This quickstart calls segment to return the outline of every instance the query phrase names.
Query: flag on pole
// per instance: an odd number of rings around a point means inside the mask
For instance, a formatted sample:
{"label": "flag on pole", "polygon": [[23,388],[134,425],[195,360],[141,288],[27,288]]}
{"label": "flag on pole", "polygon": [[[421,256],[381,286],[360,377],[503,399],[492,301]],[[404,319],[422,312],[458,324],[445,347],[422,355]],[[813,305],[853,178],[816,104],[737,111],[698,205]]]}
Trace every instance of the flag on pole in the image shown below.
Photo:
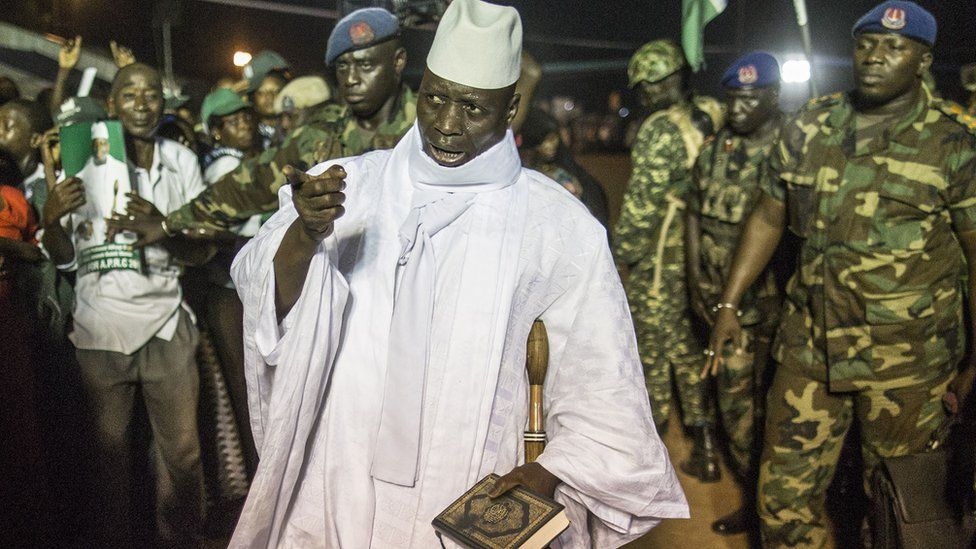
{"label": "flag on pole", "polygon": [[729,0],[683,0],[682,33],[682,44],[686,58],[693,71],[697,72],[704,63],[703,31],[706,25],[726,8]]}

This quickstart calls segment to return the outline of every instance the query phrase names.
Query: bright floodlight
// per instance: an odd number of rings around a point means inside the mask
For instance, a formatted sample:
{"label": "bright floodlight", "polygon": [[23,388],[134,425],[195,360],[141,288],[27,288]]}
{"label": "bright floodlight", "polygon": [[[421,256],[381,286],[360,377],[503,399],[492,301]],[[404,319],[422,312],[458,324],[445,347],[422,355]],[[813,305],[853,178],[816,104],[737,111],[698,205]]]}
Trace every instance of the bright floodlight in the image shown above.
{"label": "bright floodlight", "polygon": [[803,83],[809,81],[811,77],[811,71],[809,62],[805,59],[791,59],[783,62],[781,73],[782,81],[786,83]]}
{"label": "bright floodlight", "polygon": [[252,57],[250,53],[242,51],[236,51],[233,56],[233,61],[234,65],[238,67],[242,67],[246,65],[251,61]]}

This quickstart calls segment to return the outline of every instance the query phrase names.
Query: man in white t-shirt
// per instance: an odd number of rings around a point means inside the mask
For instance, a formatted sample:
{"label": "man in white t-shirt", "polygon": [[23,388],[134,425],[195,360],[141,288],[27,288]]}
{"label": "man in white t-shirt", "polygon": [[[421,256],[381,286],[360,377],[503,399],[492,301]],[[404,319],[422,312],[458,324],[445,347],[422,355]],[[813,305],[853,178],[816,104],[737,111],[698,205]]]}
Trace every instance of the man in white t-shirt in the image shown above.
{"label": "man in white t-shirt", "polygon": [[[133,544],[131,487],[133,442],[130,433],[138,394],[142,398],[152,430],[157,457],[157,534],[164,547],[178,547],[192,544],[201,516],[203,483],[197,427],[199,380],[195,358],[197,334],[192,314],[185,308],[178,279],[181,263],[199,261],[200,246],[175,236],[126,256],[126,246],[86,235],[95,221],[84,212],[91,207],[85,187],[106,183],[73,177],[52,187],[45,209],[43,245],[61,270],[78,270],[73,330],[71,334],[97,433],[96,493],[99,497],[96,530],[98,547],[127,547]],[[128,214],[145,212],[157,225],[163,214],[184,205],[204,188],[196,157],[190,150],[170,140],[154,137],[164,104],[159,72],[143,64],[132,64],[117,72],[108,102],[109,114],[122,122],[129,159],[126,168],[133,192],[126,194],[126,215],[117,207],[98,208],[99,215],[113,215],[106,223],[109,234],[127,230],[139,235],[143,228]]]}

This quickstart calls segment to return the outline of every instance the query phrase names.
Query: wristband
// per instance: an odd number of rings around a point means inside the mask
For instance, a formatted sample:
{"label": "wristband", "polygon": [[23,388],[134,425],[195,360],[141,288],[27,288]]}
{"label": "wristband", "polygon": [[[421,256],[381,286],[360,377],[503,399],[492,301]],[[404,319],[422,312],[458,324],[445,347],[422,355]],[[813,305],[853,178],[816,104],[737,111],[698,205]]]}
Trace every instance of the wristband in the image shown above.
{"label": "wristband", "polygon": [[729,309],[734,311],[737,317],[741,317],[743,313],[739,309],[737,305],[730,303],[727,302],[723,303],[719,303],[711,307],[711,311],[714,313],[718,313],[722,309]]}

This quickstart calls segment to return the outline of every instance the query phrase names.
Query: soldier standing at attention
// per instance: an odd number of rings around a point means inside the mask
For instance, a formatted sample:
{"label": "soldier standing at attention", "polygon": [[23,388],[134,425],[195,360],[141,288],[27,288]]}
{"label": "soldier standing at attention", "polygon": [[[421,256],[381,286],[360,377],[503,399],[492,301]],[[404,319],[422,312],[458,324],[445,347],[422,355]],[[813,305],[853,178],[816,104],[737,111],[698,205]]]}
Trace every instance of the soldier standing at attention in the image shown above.
{"label": "soldier standing at attention", "polygon": [[[964,255],[968,264],[969,306],[972,312],[976,286],[976,121],[949,104],[933,98],[921,80],[931,63],[937,25],[932,15],[912,2],[887,1],[872,9],[853,26],[855,91],[813,100],[784,127],[772,154],[761,200],[749,218],[735,256],[711,337],[711,352],[720,353],[728,341],[742,348],[742,330],[736,314],[746,292],[761,275],[786,227],[802,239],[797,272],[788,285],[783,317],[773,350],[778,366],[770,389],[757,495],[764,545],[822,547],[827,540],[823,495],[833,476],[844,437],[854,420],[859,423],[866,471],[873,469],[881,458],[921,452],[944,419],[943,396],[948,404],[966,398],[975,372],[971,357],[957,377],[964,346],[963,289],[959,276]],[[719,353],[710,362],[724,360]]]}
{"label": "soldier standing at attention", "polygon": [[183,231],[189,236],[206,237],[244,222],[253,215],[273,212],[278,209],[277,191],[286,181],[285,166],[310,167],[327,160],[357,155],[374,150],[392,148],[416,120],[416,97],[401,81],[408,55],[399,40],[399,25],[395,16],[383,8],[365,8],[351,13],[338,22],[329,39],[325,58],[326,64],[335,70],[339,93],[345,105],[325,103],[320,110],[310,116],[306,125],[293,130],[280,147],[269,149],[257,157],[243,161],[240,166],[211,185],[189,204],[167,216],[164,224],[156,223],[154,227],[139,227],[144,241],[151,244],[167,235]]}
{"label": "soldier standing at attention", "polygon": [[[686,227],[687,273],[692,309],[711,327],[716,313],[725,306],[719,301],[731,266],[732,255],[745,222],[761,194],[760,185],[768,157],[778,137],[783,115],[779,109],[780,71],[776,59],[766,52],[753,52],[742,57],[729,67],[721,80],[726,95],[727,125],[703,149],[694,167],[692,189],[688,196]],[[772,272],[767,270],[744,295],[739,320],[743,328],[743,354],[724,351],[724,368],[711,370],[716,377],[719,410],[728,438],[732,469],[743,487],[746,500],[751,501],[754,493],[756,473],[753,457],[756,418],[761,418],[764,389],[761,383],[781,302]],[[744,532],[756,523],[753,504],[714,522],[711,528],[718,533],[731,535]]]}
{"label": "soldier standing at attention", "polygon": [[644,45],[633,55],[628,68],[630,87],[639,87],[642,104],[653,113],[642,125],[632,150],[633,170],[615,231],[614,252],[617,262],[627,266],[629,274],[627,291],[655,422],[659,432],[666,430],[670,413],[672,375],[677,385],[684,423],[695,435],[691,460],[681,464],[682,471],[708,482],[718,481],[720,474],[714,440],[713,417],[705,395],[705,384],[700,377],[702,348],[692,327],[685,282],[684,202],[691,183],[691,170],[702,144],[721,124],[722,106],[712,98],[694,96],[687,87],[688,70],[681,49],[671,41],[657,40]]}

